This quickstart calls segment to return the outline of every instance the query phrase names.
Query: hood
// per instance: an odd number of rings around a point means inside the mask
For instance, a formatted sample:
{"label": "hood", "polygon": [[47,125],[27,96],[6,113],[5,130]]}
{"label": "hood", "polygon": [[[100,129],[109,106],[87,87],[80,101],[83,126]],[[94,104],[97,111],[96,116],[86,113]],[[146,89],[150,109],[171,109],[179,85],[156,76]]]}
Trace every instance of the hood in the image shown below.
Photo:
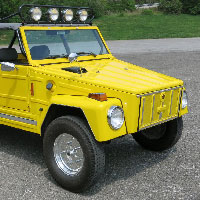
{"label": "hood", "polygon": [[[69,75],[73,78],[81,80],[82,82],[86,82],[91,84],[97,85],[108,88],[130,93],[139,94],[146,93],[159,90],[176,87],[177,86],[183,85],[183,81],[178,79],[155,72],[126,62],[124,62],[114,58],[115,59],[106,59],[87,61],[77,62],[69,64],[65,64],[49,65],[48,68],[51,71],[58,72],[60,77],[60,72],[64,77],[64,74]],[[84,72],[83,74],[71,72],[62,69],[64,68],[71,67],[79,67],[83,68]]]}

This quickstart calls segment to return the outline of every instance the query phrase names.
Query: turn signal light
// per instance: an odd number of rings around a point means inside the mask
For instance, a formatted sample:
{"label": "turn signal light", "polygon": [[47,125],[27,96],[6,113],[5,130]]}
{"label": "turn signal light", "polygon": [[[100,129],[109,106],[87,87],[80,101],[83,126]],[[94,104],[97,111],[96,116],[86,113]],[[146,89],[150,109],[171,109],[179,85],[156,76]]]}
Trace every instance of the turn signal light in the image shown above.
{"label": "turn signal light", "polygon": [[103,101],[107,101],[107,97],[106,93],[90,93],[88,96],[88,97],[102,102]]}

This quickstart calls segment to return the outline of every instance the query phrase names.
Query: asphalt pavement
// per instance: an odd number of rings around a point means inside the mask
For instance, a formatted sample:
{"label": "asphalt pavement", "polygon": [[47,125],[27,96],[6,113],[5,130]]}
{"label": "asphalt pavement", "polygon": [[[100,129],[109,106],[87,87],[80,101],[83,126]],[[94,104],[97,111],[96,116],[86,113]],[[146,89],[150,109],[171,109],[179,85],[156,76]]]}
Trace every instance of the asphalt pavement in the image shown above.
{"label": "asphalt pavement", "polygon": [[183,52],[200,51],[200,38],[196,37],[198,38],[180,38],[162,39],[158,39],[138,40],[123,40],[111,41],[107,41],[108,45],[114,54],[123,54],[144,53],[154,53],[179,52]]}
{"label": "asphalt pavement", "polygon": [[0,137],[0,199],[27,199],[31,200],[54,199],[84,200],[86,199],[105,200],[109,199],[144,200],[196,200],[200,199],[200,158],[199,154],[200,150],[200,117],[199,113],[200,107],[199,101],[200,97],[200,39],[196,38],[194,39],[145,40],[129,41],[108,41],[109,46],[115,56],[125,61],[129,62],[184,80],[187,89],[189,100],[189,113],[183,117],[184,123],[183,134],[177,145],[169,150],[160,153],[145,150],[135,143],[131,136],[127,136],[116,140],[105,146],[106,160],[106,168],[105,173],[93,187],[88,191],[82,194],[74,194],[63,189],[54,181],[49,173],[43,160],[42,151],[42,141],[40,137],[31,133],[27,133],[7,127],[2,127]]}

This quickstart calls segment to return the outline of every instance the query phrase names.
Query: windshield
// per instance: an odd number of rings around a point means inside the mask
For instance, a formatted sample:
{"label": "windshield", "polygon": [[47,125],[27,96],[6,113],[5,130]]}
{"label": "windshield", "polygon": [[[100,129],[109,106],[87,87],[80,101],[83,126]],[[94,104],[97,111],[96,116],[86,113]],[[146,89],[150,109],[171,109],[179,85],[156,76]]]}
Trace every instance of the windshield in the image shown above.
{"label": "windshield", "polygon": [[80,56],[89,55],[97,56],[95,55],[109,54],[97,31],[92,29],[80,29],[78,30],[26,30],[25,32],[32,59],[35,60],[40,60],[44,59],[68,57],[70,53],[76,53]]}

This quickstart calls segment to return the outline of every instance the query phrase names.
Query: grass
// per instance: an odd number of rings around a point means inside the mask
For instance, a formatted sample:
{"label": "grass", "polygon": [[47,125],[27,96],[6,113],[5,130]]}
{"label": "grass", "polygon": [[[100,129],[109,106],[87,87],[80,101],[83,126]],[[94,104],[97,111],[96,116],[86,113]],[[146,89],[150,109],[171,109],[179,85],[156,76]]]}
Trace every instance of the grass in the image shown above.
{"label": "grass", "polygon": [[4,44],[8,45],[10,42],[14,34],[14,32],[10,30],[0,30],[0,44]]}
{"label": "grass", "polygon": [[200,19],[200,16],[184,15],[186,14],[176,15],[165,15],[161,13],[157,12],[153,12],[152,14],[144,13],[135,13],[117,14],[119,15],[113,14],[108,16],[104,16],[94,20],[94,24],[98,25],[103,35],[106,40],[122,40],[143,39],[147,39],[170,38],[179,38],[196,37],[200,37],[200,27],[199,23]]}
{"label": "grass", "polygon": [[[103,35],[106,40],[123,40],[144,39],[148,39],[169,38],[179,38],[196,37],[200,37],[200,24],[199,26],[200,19],[200,15],[195,16],[182,14],[180,15],[166,15],[154,10],[152,12],[146,11],[138,10],[132,13],[126,13],[112,14],[104,16],[94,20],[94,25],[97,25],[100,29]],[[13,35],[13,31],[0,31],[0,44],[8,44],[11,39]]]}

